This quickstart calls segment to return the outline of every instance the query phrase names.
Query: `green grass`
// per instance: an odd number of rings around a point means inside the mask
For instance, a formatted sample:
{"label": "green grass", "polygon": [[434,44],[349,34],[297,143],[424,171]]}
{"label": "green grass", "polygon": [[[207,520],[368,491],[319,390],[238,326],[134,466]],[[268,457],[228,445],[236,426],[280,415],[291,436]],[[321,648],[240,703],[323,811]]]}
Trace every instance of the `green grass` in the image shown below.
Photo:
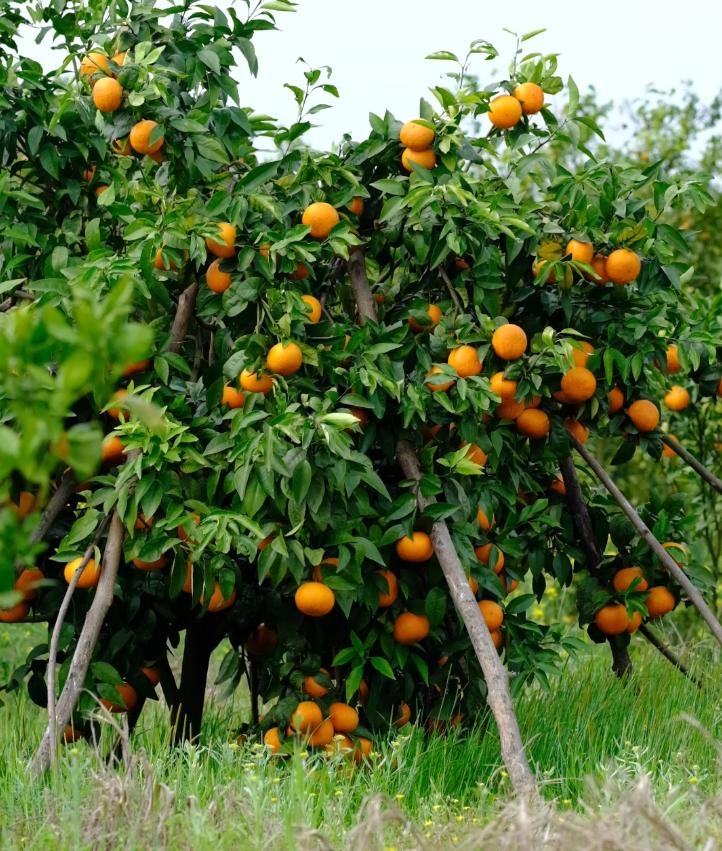
{"label": "green grass", "polygon": [[[63,747],[57,773],[37,782],[26,770],[41,733],[44,714],[22,696],[11,698],[0,715],[0,848],[214,848],[318,848],[316,830],[335,847],[366,847],[372,827],[389,847],[417,847],[422,841],[448,848],[482,825],[494,824],[509,792],[493,724],[449,737],[428,737],[412,726],[379,742],[371,764],[358,769],[343,758],[332,760],[300,753],[288,760],[269,758],[257,742],[236,743],[234,732],[245,714],[244,700],[210,702],[202,743],[174,751],[167,749],[167,717],[158,703],[145,712],[131,742],[132,757],[126,765],[109,767],[87,742]],[[651,795],[664,802],[665,812],[699,829],[699,808],[722,791],[715,741],[722,739],[722,683],[719,660],[709,644],[696,646],[685,655],[705,682],[703,690],[695,687],[641,642],[634,642],[635,677],[622,684],[610,673],[608,653],[591,647],[589,657],[570,661],[549,694],[529,690],[516,700],[519,720],[530,758],[561,828],[592,804],[600,813],[611,801],[631,795],[641,778],[648,778]],[[709,735],[684,717],[694,718]]]}

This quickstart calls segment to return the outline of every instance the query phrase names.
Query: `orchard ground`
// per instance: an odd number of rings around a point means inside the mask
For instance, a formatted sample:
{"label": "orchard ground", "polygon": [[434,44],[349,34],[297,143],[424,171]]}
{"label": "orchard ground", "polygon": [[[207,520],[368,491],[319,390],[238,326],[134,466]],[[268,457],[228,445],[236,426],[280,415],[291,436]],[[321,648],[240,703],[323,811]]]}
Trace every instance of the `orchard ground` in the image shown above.
{"label": "orchard ground", "polygon": [[[44,714],[22,693],[10,696],[0,731],[0,846],[4,848],[298,848],[410,848],[439,847],[660,849],[715,848],[722,839],[720,752],[717,742],[722,738],[722,665],[710,639],[701,637],[681,647],[681,657],[704,682],[700,690],[641,642],[634,647],[635,676],[626,684],[611,674],[607,649],[589,643],[588,650],[569,662],[542,701],[537,689],[524,689],[515,703],[547,805],[531,817],[511,803],[494,725],[481,717],[471,731],[431,737],[412,725],[391,733],[364,767],[299,753],[286,760],[270,757],[255,740],[237,742],[236,732],[249,715],[247,695],[239,691],[227,702],[211,687],[201,742],[176,751],[168,748],[165,708],[147,709],[127,748],[126,763],[112,766],[102,756],[114,732],[106,727],[98,749],[83,741],[62,749],[57,773],[38,785],[25,770],[44,725]],[[38,641],[40,628],[29,624],[0,630],[3,664],[14,665]],[[673,643],[679,639],[670,623],[666,637]],[[220,647],[215,659],[216,670],[224,649]]]}

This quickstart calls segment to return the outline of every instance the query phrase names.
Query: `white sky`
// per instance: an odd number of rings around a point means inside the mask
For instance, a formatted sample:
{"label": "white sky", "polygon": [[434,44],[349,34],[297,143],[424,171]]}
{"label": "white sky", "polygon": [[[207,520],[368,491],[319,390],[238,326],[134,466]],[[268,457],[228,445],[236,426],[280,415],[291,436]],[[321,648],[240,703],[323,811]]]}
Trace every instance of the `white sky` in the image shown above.
{"label": "white sky", "polygon": [[[301,0],[297,13],[276,15],[281,32],[259,33],[254,41],[259,58],[259,76],[256,81],[241,69],[242,103],[286,121],[292,121],[296,108],[283,82],[299,83],[302,68],[295,63],[300,55],[313,65],[330,65],[341,96],[332,109],[319,113],[314,119],[324,126],[311,132],[309,142],[326,148],[346,130],[359,140],[367,134],[369,110],[382,114],[386,108],[403,120],[417,116],[418,101],[449,67],[448,63],[425,61],[424,56],[442,48],[462,55],[471,39],[483,38],[495,44],[502,56],[493,65],[476,56],[474,66],[482,81],[490,79],[491,70],[505,71],[514,39],[502,31],[504,27],[524,33],[545,25],[547,32],[527,43],[528,49],[559,53],[559,72],[565,80],[570,72],[582,91],[593,84],[604,101],[638,98],[650,82],[663,90],[689,78],[702,98],[711,99],[722,86],[722,64],[719,60],[719,41],[722,30],[722,4],[717,0],[609,0],[591,5],[581,0],[516,0],[512,3],[477,0]],[[29,37],[23,44],[25,53],[47,65],[59,61],[57,52],[52,58],[47,43],[37,47]],[[245,4],[235,2],[241,15]]]}

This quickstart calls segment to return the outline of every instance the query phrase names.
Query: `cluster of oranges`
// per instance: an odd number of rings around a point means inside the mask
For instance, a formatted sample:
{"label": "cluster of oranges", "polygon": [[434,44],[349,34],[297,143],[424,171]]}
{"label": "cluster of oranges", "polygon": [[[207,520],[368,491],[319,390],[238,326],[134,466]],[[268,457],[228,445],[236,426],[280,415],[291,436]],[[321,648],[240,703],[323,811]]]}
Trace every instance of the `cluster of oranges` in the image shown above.
{"label": "cluster of oranges", "polygon": [[421,119],[415,119],[404,124],[400,132],[400,140],[404,148],[401,158],[402,166],[409,172],[413,171],[412,163],[429,170],[436,166],[436,155],[431,146],[435,137],[435,132]]}
{"label": "cluster of oranges", "polygon": [[[637,254],[628,248],[618,248],[606,255],[600,252],[596,252],[592,243],[571,238],[567,245],[563,257],[572,262],[582,264],[590,269],[585,272],[585,278],[600,286],[610,283],[620,286],[629,284],[636,280],[641,272],[641,261]],[[532,269],[535,276],[542,274],[546,265],[552,261],[542,258],[538,258],[533,262]],[[548,275],[547,280],[551,283],[557,282],[554,269]],[[558,250],[561,256],[561,245]],[[551,253],[555,253],[552,246]]]}
{"label": "cluster of oranges", "polygon": [[[314,700],[304,700],[299,702],[290,717],[285,735],[310,747],[323,748],[328,755],[343,753],[351,754],[358,763],[371,756],[372,742],[367,738],[360,736],[352,736],[359,726],[360,721],[358,711],[347,703],[333,702],[328,706],[325,719],[322,707]],[[279,753],[283,745],[279,727],[271,727],[264,735],[264,742],[272,753]],[[327,694],[327,689],[312,676],[307,676],[304,681],[304,692],[320,699]]]}
{"label": "cluster of oranges", "polygon": [[532,82],[527,82],[519,85],[514,89],[513,95],[500,95],[492,99],[487,114],[492,125],[498,129],[511,129],[520,121],[523,115],[527,116],[539,113],[544,106],[544,92],[541,86]]}
{"label": "cluster of oranges", "polygon": [[[615,591],[621,593],[630,591],[646,593],[644,599],[649,619],[656,619],[672,611],[676,605],[676,599],[670,590],[664,585],[650,587],[640,567],[633,566],[619,569],[613,577],[612,584]],[[604,635],[611,636],[635,632],[643,622],[642,614],[637,610],[630,615],[626,605],[621,602],[613,602],[603,606],[596,614],[594,623]],[[680,544],[667,541],[663,546],[667,549],[682,548]]]}

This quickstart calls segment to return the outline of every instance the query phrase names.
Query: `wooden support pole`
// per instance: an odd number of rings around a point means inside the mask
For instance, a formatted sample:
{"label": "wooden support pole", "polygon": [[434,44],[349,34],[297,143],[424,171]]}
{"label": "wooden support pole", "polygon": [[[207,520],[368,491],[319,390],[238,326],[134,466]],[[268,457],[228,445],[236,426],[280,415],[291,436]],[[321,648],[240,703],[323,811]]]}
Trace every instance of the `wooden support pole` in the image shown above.
{"label": "wooden support pole", "polygon": [[660,561],[662,565],[684,590],[707,624],[717,641],[722,645],[722,626],[712,612],[700,592],[653,534],[633,507],[591,453],[573,435],[569,435],[573,445],[620,507],[638,533],[646,542]]}
{"label": "wooden support pole", "polygon": [[719,493],[722,494],[722,481],[709,470],[683,446],[679,442],[669,435],[662,435],[662,442],[675,452],[689,466],[700,475],[703,480]]}
{"label": "wooden support pole", "polygon": [[[482,616],[453,543],[447,524],[443,520],[433,522],[431,536],[437,558],[444,574],[454,604],[465,626],[486,681],[489,705],[495,718],[499,733],[502,756],[515,794],[535,801],[538,797],[536,782],[527,759],[510,694],[508,673],[495,648],[488,628]],[[364,253],[359,249],[352,254],[348,265],[351,282],[358,309],[360,322],[378,320],[366,273]],[[414,447],[406,441],[399,440],[396,451],[397,459],[407,479],[417,482],[416,491],[417,504],[422,511],[436,500],[422,495],[417,484],[421,478],[421,471]]]}

